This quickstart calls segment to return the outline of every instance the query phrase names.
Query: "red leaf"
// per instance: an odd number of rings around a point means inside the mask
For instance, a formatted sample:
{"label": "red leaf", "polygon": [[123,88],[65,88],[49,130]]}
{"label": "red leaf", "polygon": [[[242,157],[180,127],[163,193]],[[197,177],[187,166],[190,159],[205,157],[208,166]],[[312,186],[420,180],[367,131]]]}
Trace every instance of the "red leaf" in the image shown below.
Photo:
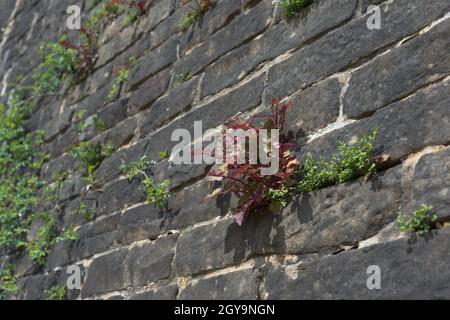
{"label": "red leaf", "polygon": [[[255,164],[250,164],[248,154],[249,150],[244,149],[239,152],[245,152],[246,162],[242,164],[233,163],[225,165],[227,169],[223,172],[218,172],[217,166],[209,175],[211,177],[218,177],[224,180],[220,183],[228,188],[219,193],[222,194],[232,193],[239,198],[239,206],[234,211],[234,220],[239,225],[243,224],[247,215],[253,210],[271,203],[267,197],[268,193],[270,189],[279,190],[292,184],[291,177],[298,166],[299,162],[296,158],[295,154],[288,152],[297,145],[288,142],[287,136],[283,133],[283,129],[286,117],[286,112],[293,105],[290,103],[280,105],[281,99],[274,99],[272,109],[272,114],[259,114],[252,116],[248,121],[240,114],[224,124],[229,129],[245,129],[253,128],[258,139],[263,128],[278,129],[280,134],[280,141],[275,145],[279,150],[279,169],[277,174],[269,176],[261,176],[261,168],[270,166],[269,165]],[[230,142],[236,146],[240,139],[235,138],[230,140],[225,129],[222,133],[225,137],[224,141]],[[266,118],[265,124],[256,122],[262,118]],[[211,198],[219,191],[215,191],[209,197]],[[257,147],[262,149],[265,145]],[[237,157],[236,153],[232,156]]]}

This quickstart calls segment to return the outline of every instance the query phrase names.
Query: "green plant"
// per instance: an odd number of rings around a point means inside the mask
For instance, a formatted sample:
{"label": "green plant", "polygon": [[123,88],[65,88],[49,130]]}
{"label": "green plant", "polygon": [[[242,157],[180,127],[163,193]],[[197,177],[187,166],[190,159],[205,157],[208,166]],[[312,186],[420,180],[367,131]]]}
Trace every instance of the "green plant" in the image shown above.
{"label": "green plant", "polygon": [[65,300],[67,295],[65,287],[60,287],[56,286],[51,288],[50,289],[45,291],[46,299],[47,300]]}
{"label": "green plant", "polygon": [[70,153],[71,155],[77,163],[77,166],[83,175],[86,181],[90,184],[95,184],[95,178],[94,171],[99,167],[103,160],[110,156],[115,148],[110,144],[99,144],[101,143],[94,144],[89,141],[83,141],[77,146],[71,148]]}
{"label": "green plant", "polygon": [[149,161],[145,156],[138,161],[128,164],[122,164],[120,168],[122,172],[126,175],[129,180],[131,180],[135,178],[139,178],[144,187],[144,192],[146,193],[148,202],[155,205],[158,209],[163,209],[167,206],[167,202],[170,196],[169,189],[172,181],[168,179],[159,184],[149,177],[146,171],[148,171],[152,165],[153,165],[157,162],[153,161]]}
{"label": "green plant", "polygon": [[[39,179],[39,171],[46,156],[36,150],[36,146],[42,143],[42,133],[33,136],[26,131],[26,115],[33,106],[31,101],[21,99],[18,93],[10,93],[9,106],[7,110],[0,105],[0,187],[0,247],[25,248],[32,259],[39,264],[43,264],[46,257],[55,241],[62,241],[69,238],[67,233],[59,237],[54,228],[55,222],[42,208],[42,202],[47,199],[45,191],[50,189],[45,182]],[[31,225],[38,218],[43,222],[37,233],[35,240],[27,241],[24,237],[29,233]],[[54,176],[58,180],[64,179],[68,176],[65,171]]]}
{"label": "green plant", "polygon": [[95,115],[94,117],[93,115],[93,123],[96,129],[100,130],[104,130],[105,128],[105,123],[99,116]]}
{"label": "green plant", "polygon": [[[59,182],[50,186],[40,178],[40,172],[43,162],[48,159],[48,155],[39,151],[38,146],[43,143],[43,132],[30,133],[27,129],[29,116],[36,106],[36,97],[32,94],[44,94],[51,86],[39,89],[31,85],[27,87],[18,87],[8,93],[8,108],[0,104],[0,247],[18,251],[24,248],[35,263],[42,265],[55,242],[73,239],[75,235],[72,229],[61,235],[57,232],[54,221],[44,209],[47,201],[52,199],[48,196],[51,190],[53,197],[57,195],[55,188],[59,185],[61,180],[67,177],[67,172],[58,173],[54,178]],[[32,224],[41,219],[41,224],[32,240],[27,240]]]}
{"label": "green plant", "polygon": [[38,234],[37,239],[22,243],[21,245],[26,248],[29,255],[32,259],[37,265],[43,265],[53,245],[59,242],[77,240],[79,236],[74,229],[70,229],[66,231],[60,235],[56,232],[56,220],[47,213],[41,213],[33,218],[39,218],[42,223],[38,230]]}
{"label": "green plant", "polygon": [[332,156],[329,162],[323,160],[317,161],[313,159],[311,155],[307,156],[300,174],[301,179],[297,186],[300,192],[309,192],[316,191],[322,188],[345,182],[350,181],[362,176],[367,176],[376,172],[376,163],[374,155],[374,143],[377,133],[377,129],[371,134],[362,134],[354,145],[350,145],[342,142],[339,145],[339,154]]}
{"label": "green plant", "polygon": [[183,68],[180,74],[175,75],[175,80],[178,82],[184,82],[188,81],[192,78],[190,74],[190,70],[187,68]]}
{"label": "green plant", "polygon": [[92,126],[96,129],[100,130],[104,130],[105,128],[105,124],[103,120],[97,115],[95,115],[89,118],[84,121],[81,121],[78,126],[78,130],[80,134],[81,133],[85,132],[88,128]]}
{"label": "green plant", "polygon": [[76,53],[77,64],[75,69],[76,73],[76,81],[80,82],[93,72],[95,64],[99,56],[96,54],[97,46],[97,41],[93,33],[89,30],[83,27],[82,27],[76,31],[80,33],[80,39],[79,44],[75,44],[70,41],[66,39],[62,39],[59,43],[62,47],[63,46],[66,50],[71,51]]}
{"label": "green plant", "polygon": [[94,12],[94,14],[90,17],[86,23],[86,27],[92,31],[96,36],[102,31],[105,26],[118,17],[126,13],[126,16],[123,23],[123,27],[126,27],[137,20],[141,16],[148,12],[149,4],[148,0],[109,0],[103,4],[98,7]]}
{"label": "green plant", "polygon": [[24,242],[23,245],[27,250],[28,254],[37,265],[42,265],[45,263],[45,259],[50,252],[52,243],[53,244],[55,221],[49,217],[48,213],[42,213],[41,216],[43,217],[44,223],[38,230],[38,239],[27,242]]}
{"label": "green plant", "polygon": [[125,84],[129,77],[130,73],[132,67],[137,64],[137,60],[135,57],[131,57],[129,60],[128,66],[121,67],[118,72],[117,75],[113,81],[113,84],[111,89],[107,96],[107,102],[110,102],[116,98],[120,92],[121,88],[122,88],[123,84]]}
{"label": "green plant", "polygon": [[55,173],[52,177],[53,180],[58,182],[62,182],[68,178],[69,174],[70,173],[66,170],[62,170]]}
{"label": "green plant", "polygon": [[124,0],[123,2],[128,6],[127,10],[127,14],[123,23],[123,26],[126,27],[133,23],[134,22],[141,16],[147,13],[148,9],[148,4],[146,0]]}
{"label": "green plant", "polygon": [[82,109],[76,112],[75,113],[73,117],[73,121],[78,122],[76,121],[81,121],[87,113],[87,110],[86,109]]}
{"label": "green plant", "polygon": [[147,196],[147,200],[150,204],[154,204],[158,209],[162,209],[166,208],[168,199],[170,198],[169,188],[172,183],[170,179],[165,179],[162,183],[158,184],[151,178],[147,177],[141,181],[144,186],[144,190]]}
{"label": "green plant", "polygon": [[414,211],[410,217],[405,216],[403,213],[400,213],[397,219],[397,224],[400,231],[405,232],[415,232],[416,234],[421,236],[427,234],[434,227],[436,222],[438,218],[436,214],[433,210],[433,207],[428,205],[423,204]]}
{"label": "green plant", "polygon": [[274,189],[270,188],[268,191],[268,198],[271,202],[269,208],[270,212],[280,212],[281,210],[282,209],[287,207],[288,203],[288,199],[291,192],[291,189],[286,186],[282,186],[281,189]]}
{"label": "green plant", "polygon": [[285,16],[288,18],[295,16],[298,12],[312,4],[315,0],[280,0],[280,4],[284,11]]}
{"label": "green plant", "polygon": [[10,264],[3,266],[3,268],[0,268],[0,300],[6,299],[6,298],[12,294],[14,294],[18,293],[18,288],[16,282],[17,280],[14,274],[14,266]]}
{"label": "green plant", "polygon": [[70,48],[66,48],[60,43],[49,42],[41,46],[40,51],[40,55],[43,60],[35,70],[32,75],[34,83],[31,94],[35,97],[51,94],[55,94],[57,90],[61,87],[62,83],[67,80],[72,83],[74,74],[75,74],[78,63],[78,59],[76,50]]}
{"label": "green plant", "polygon": [[146,171],[152,166],[156,164],[156,162],[154,161],[149,161],[146,156],[143,156],[139,161],[133,162],[129,164],[122,163],[120,167],[121,172],[126,175],[129,180],[131,180],[140,174],[145,175],[145,171]]}
{"label": "green plant", "polygon": [[[181,21],[179,26],[182,31],[186,31],[198,21],[199,21],[202,16],[214,6],[214,2],[210,0],[195,0],[194,2],[195,6],[191,6],[192,11],[187,14]],[[188,4],[191,0],[183,0],[182,3],[184,5]]]}
{"label": "green plant", "polygon": [[43,132],[39,132],[35,135],[30,134],[27,130],[28,121],[27,116],[34,108],[34,103],[30,100],[22,99],[22,94],[16,91],[9,94],[8,109],[0,103],[0,247],[9,247],[16,248],[28,232],[33,214],[40,211],[39,189],[43,187],[45,183],[39,177],[40,168],[47,157],[44,153],[39,152],[35,149],[42,143]]}
{"label": "green plant", "polygon": [[125,68],[121,68],[123,69],[120,69],[116,78],[114,79],[112,87],[109,93],[108,92],[107,100],[108,102],[114,100],[118,95],[123,84],[127,81],[129,76],[130,70]]}
{"label": "green plant", "polygon": [[170,152],[168,150],[164,150],[164,151],[159,152],[159,155],[161,160],[168,159],[170,158]]}
{"label": "green plant", "polygon": [[80,202],[78,209],[74,212],[76,215],[80,215],[82,216],[84,221],[87,222],[93,220],[95,217],[95,211],[88,207],[84,202]]}
{"label": "green plant", "polygon": [[[50,156],[40,151],[39,146],[43,144],[44,133],[40,131],[30,132],[28,126],[30,117],[43,96],[58,94],[64,84],[72,84],[79,79],[83,72],[81,70],[91,57],[89,52],[83,52],[87,48],[85,44],[75,48],[63,38],[59,43],[50,42],[41,46],[40,51],[41,61],[38,66],[30,75],[30,79],[23,77],[16,78],[27,85],[17,85],[7,93],[7,106],[0,104],[0,248],[6,249],[13,254],[25,249],[34,262],[41,265],[45,263],[45,259],[51,248],[56,242],[76,239],[77,235],[74,230],[69,230],[61,234],[55,227],[55,222],[46,211],[50,202],[57,201],[58,190],[62,181],[67,178],[67,172],[62,172],[52,177],[58,182],[50,184],[40,178],[40,172],[43,164]],[[90,41],[89,32],[81,30],[83,41]],[[31,226],[40,221],[39,228],[32,237]],[[11,274],[12,279],[17,277]]]}
{"label": "green plant", "polygon": [[116,18],[119,14],[120,9],[118,5],[113,3],[112,1],[108,1],[108,2],[100,5],[89,18],[85,23],[85,27],[91,30],[96,39],[106,25]]}
{"label": "green plant", "polygon": [[186,31],[187,30],[199,20],[201,16],[197,11],[194,11],[189,13],[181,20],[180,24],[180,28],[182,31]]}

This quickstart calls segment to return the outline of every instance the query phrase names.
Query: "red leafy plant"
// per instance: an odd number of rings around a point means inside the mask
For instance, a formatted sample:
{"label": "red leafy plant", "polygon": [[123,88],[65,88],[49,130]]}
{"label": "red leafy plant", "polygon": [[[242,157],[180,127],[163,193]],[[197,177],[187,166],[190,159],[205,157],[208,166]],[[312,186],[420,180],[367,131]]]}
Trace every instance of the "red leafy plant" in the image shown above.
{"label": "red leafy plant", "polygon": [[94,70],[94,66],[99,56],[95,52],[93,36],[91,32],[82,26],[81,28],[77,30],[81,36],[80,44],[76,44],[66,39],[60,41],[60,45],[67,49],[72,49],[76,51],[78,63],[77,66],[77,70],[78,80],[80,81],[86,78]]}
{"label": "red leafy plant", "polygon": [[142,1],[135,1],[133,4],[135,8],[139,10],[140,14],[142,15],[146,13],[147,13],[148,7],[148,2],[144,0],[140,0]]}
{"label": "red leafy plant", "polygon": [[[237,204],[233,210],[235,222],[241,226],[248,215],[259,208],[268,207],[271,212],[278,213],[287,205],[287,199],[295,182],[292,175],[300,164],[292,150],[295,145],[288,142],[287,136],[283,131],[285,127],[286,114],[292,103],[280,104],[280,100],[274,100],[272,105],[270,114],[258,114],[246,119],[240,115],[226,123],[222,134],[225,140],[230,136],[226,134],[231,130],[242,130],[253,129],[259,140],[261,129],[266,129],[269,137],[272,130],[278,130],[279,136],[279,143],[275,143],[268,146],[265,142],[263,146],[258,144],[257,149],[264,148],[264,152],[269,155],[275,148],[279,148],[279,168],[277,173],[273,175],[261,175],[261,169],[269,166],[258,163],[250,164],[249,145],[247,140],[244,145],[240,142],[238,137],[233,136],[231,144],[234,145],[231,155],[227,149],[227,159],[234,158],[235,162],[223,160],[223,164],[215,164],[208,176],[209,182],[220,181],[220,186],[212,191],[204,200],[209,200],[224,194],[234,194],[238,199]],[[245,152],[245,163],[237,164],[238,152]],[[245,149],[238,148],[245,145]],[[215,157],[214,152],[210,155]]]}

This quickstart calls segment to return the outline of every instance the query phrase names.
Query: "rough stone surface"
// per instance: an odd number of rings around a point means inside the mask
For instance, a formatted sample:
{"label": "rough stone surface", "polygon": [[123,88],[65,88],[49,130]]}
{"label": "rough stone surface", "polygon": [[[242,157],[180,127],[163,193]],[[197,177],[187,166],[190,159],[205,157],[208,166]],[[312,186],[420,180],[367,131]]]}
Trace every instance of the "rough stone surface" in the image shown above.
{"label": "rough stone surface", "polygon": [[150,52],[142,58],[134,68],[131,74],[129,84],[129,89],[134,87],[154,74],[175,61],[176,59],[177,48],[178,40],[174,39],[165,44],[158,48]]}
{"label": "rough stone surface", "polygon": [[[310,152],[316,155],[320,154],[325,158],[336,152],[339,141],[349,142],[362,132],[371,132],[378,128],[378,134],[375,144],[376,152],[389,154],[393,162],[397,161],[412,153],[420,150],[430,145],[448,144],[450,140],[450,111],[448,107],[450,100],[448,93],[450,85],[448,80],[418,92],[407,99],[392,104],[376,113],[371,117],[351,124],[339,130],[333,131],[312,141],[301,150],[302,156]],[[433,129],[437,127],[441,129],[438,131]]]}
{"label": "rough stone surface", "polygon": [[144,193],[141,186],[138,181],[134,180],[130,182],[129,180],[125,179],[113,183],[107,187],[105,189],[100,195],[98,199],[98,214],[100,215],[114,212],[119,210],[123,208],[132,203],[138,203],[143,201],[145,197]]}
{"label": "rough stone surface", "polygon": [[[148,106],[159,97],[167,90],[169,84],[170,78],[169,70],[165,69],[149,79],[143,83],[141,87],[143,91],[140,95],[132,92],[127,112],[130,116],[142,110]],[[146,67],[141,67],[144,69]]]}
{"label": "rough stone surface", "polygon": [[[285,209],[282,216],[273,215],[268,212],[262,212],[250,216],[243,227],[236,226],[231,219],[225,219],[218,222],[196,228],[183,233],[178,240],[176,262],[177,270],[181,275],[194,274],[207,270],[217,269],[239,263],[256,254],[278,253],[305,254],[326,250],[336,250],[343,246],[351,246],[374,235],[386,225],[395,219],[400,205],[401,179],[397,169],[393,169],[384,175],[372,181],[360,181],[325,189],[313,194],[308,194],[294,199],[289,207]],[[191,243],[198,243],[195,247],[191,248]]]}
{"label": "rough stone surface", "polygon": [[154,238],[165,231],[165,226],[166,224],[164,218],[166,216],[152,205],[141,205],[124,212],[120,221],[120,225],[117,234],[117,240],[119,243],[128,244],[136,241]]}
{"label": "rough stone surface", "polygon": [[168,285],[161,288],[140,293],[135,295],[129,298],[131,299],[128,300],[175,300],[177,295],[178,290],[178,286],[175,284],[171,284],[173,285]]}
{"label": "rough stone surface", "polygon": [[450,62],[446,53],[450,47],[450,21],[446,20],[424,35],[420,35],[401,46],[375,60],[366,67],[359,70],[351,77],[349,86],[344,97],[344,113],[352,118],[361,116],[374,111],[406,96],[429,83],[442,78],[450,74]]}
{"label": "rough stone surface", "polygon": [[338,79],[330,79],[313,86],[293,95],[290,99],[292,106],[286,121],[286,129],[289,135],[295,138],[301,138],[306,134],[324,127],[330,123],[336,121],[339,115],[339,99],[342,89],[342,85]]}
{"label": "rough stone surface", "polygon": [[[8,247],[0,247],[0,267],[13,263],[20,291],[10,299],[46,299],[46,289],[66,285],[68,267],[75,264],[82,269],[82,289],[67,291],[67,299],[148,300],[173,299],[351,299],[450,298],[448,264],[450,165],[449,34],[450,2],[439,0],[318,0],[291,19],[286,19],[278,0],[220,0],[186,31],[180,30],[180,22],[194,9],[178,0],[152,0],[148,11],[125,28],[126,13],[108,22],[98,36],[98,61],[91,75],[55,95],[43,96],[30,116],[26,132],[44,131],[44,143],[36,148],[49,155],[40,171],[40,178],[55,188],[55,201],[46,201],[37,207],[54,217],[56,235],[74,227],[80,239],[53,244],[43,266],[36,266],[27,252]],[[359,134],[377,129],[376,154],[386,153],[391,157],[376,174],[307,194],[293,195],[282,212],[276,216],[263,207],[249,215],[242,227],[234,223],[231,212],[237,197],[227,195],[205,202],[205,197],[217,184],[205,179],[213,166],[205,164],[174,164],[174,130],[185,129],[192,134],[195,121],[202,121],[203,131],[219,128],[236,114],[250,115],[270,111],[273,98],[292,102],[285,128],[301,161],[311,152],[314,157],[328,159],[337,152],[339,141],[353,142]],[[65,11],[71,0],[1,1],[0,6],[0,102],[8,107],[8,94],[18,83],[29,86],[34,70],[42,61],[37,49],[45,42],[58,40],[63,33],[78,43],[78,33],[67,31]],[[172,180],[167,206],[161,210],[149,203],[140,179],[128,180],[121,168],[145,157],[156,163],[144,173],[157,184],[166,179]],[[81,142],[113,145],[114,152],[100,163],[94,173],[95,183],[89,185],[69,150]],[[422,204],[431,205],[439,218],[431,233],[423,237],[400,232],[395,221],[400,211],[409,216]],[[367,290],[367,266],[380,265],[382,290]],[[380,5],[382,29],[368,30],[367,21],[373,13],[367,12],[369,5]],[[121,84],[116,97],[108,97],[122,67],[131,68],[128,79]],[[82,0],[83,20],[95,13],[99,6],[98,0]],[[28,239],[36,239],[42,221],[33,221]],[[88,222],[79,211],[82,202],[93,213]],[[161,159],[160,151],[172,152],[170,159]],[[104,122],[104,126],[94,126],[95,118]],[[132,67],[129,58],[138,59]],[[64,181],[54,180],[66,174]]]}
{"label": "rough stone surface", "polygon": [[296,21],[289,21],[283,20],[278,24],[270,29],[261,36],[227,54],[210,67],[205,70],[205,77],[202,88],[202,96],[207,96],[213,94],[222,89],[237,82],[260,63],[272,59],[281,54],[293,48],[298,47],[312,38],[336,26],[351,17],[356,6],[357,1],[353,0],[342,1],[336,8],[335,1],[322,1],[315,5],[302,22]]}
{"label": "rough stone surface", "polygon": [[266,92],[266,97],[270,99],[287,96],[306,84],[315,82],[336,72],[341,71],[375,51],[415,33],[443,15],[450,8],[450,4],[437,0],[425,3],[419,0],[398,0],[393,3],[382,6],[384,27],[374,33],[366,27],[367,17],[358,18],[319,39],[311,44],[304,47],[295,53],[288,59],[274,66],[269,73],[269,85]]}
{"label": "rough stone surface", "polygon": [[230,272],[226,274],[204,278],[190,282],[181,292],[178,299],[185,300],[232,300],[255,300],[258,296],[258,289],[260,281],[259,277],[262,273],[257,270],[248,269],[243,271]]}
{"label": "rough stone surface", "polygon": [[195,79],[183,84],[172,90],[165,96],[159,99],[147,110],[138,118],[141,137],[145,137],[150,133],[166,122],[175,117],[191,105],[196,89],[198,79]]}
{"label": "rough stone surface", "polygon": [[425,204],[432,205],[434,210],[438,215],[440,217],[449,217],[450,215],[449,209],[450,203],[449,193],[450,191],[450,180],[449,176],[450,172],[450,149],[448,147],[440,151],[421,157],[419,161],[415,167],[414,174],[412,178],[413,186],[412,198],[411,205],[416,207]]}
{"label": "rough stone surface", "polygon": [[135,246],[131,248],[125,261],[125,266],[128,277],[129,284],[135,287],[143,286],[156,281],[168,278],[171,273],[171,265],[174,254],[176,235],[171,236],[159,239],[153,243]]}
{"label": "rough stone surface", "polygon": [[171,264],[176,236],[170,236],[165,238],[162,238],[153,243],[147,243],[135,246],[129,250],[120,249],[94,259],[88,270],[86,282],[81,293],[83,297],[89,297],[95,294],[99,294],[123,289],[127,286],[132,285],[137,287],[146,285],[152,282],[166,278],[171,274]]}
{"label": "rough stone surface", "polygon": [[104,181],[107,182],[121,175],[121,171],[117,169],[124,163],[132,163],[137,161],[144,155],[149,141],[147,140],[142,140],[124,149],[117,151],[112,155],[103,161],[95,173],[97,177],[98,176],[103,177]]}
{"label": "rough stone surface", "polygon": [[200,45],[188,52],[180,62],[176,70],[180,73],[185,67],[189,70],[191,74],[196,74],[206,66],[228,51],[254,36],[264,29],[270,21],[270,15],[272,8],[272,1],[267,0],[263,0],[260,4],[250,10],[239,16],[230,23],[227,28],[217,32]]}
{"label": "rough stone surface", "polygon": [[260,76],[246,83],[227,94],[190,111],[184,116],[175,120],[169,125],[158,131],[149,137],[150,142],[146,153],[149,158],[153,159],[158,158],[160,151],[167,150],[172,150],[180,141],[172,141],[168,139],[176,129],[185,129],[189,131],[193,137],[194,122],[201,120],[203,131],[217,127],[223,124],[223,122],[241,112],[248,111],[258,106],[261,101],[261,93],[263,89],[263,78]]}
{"label": "rough stone surface", "polygon": [[[449,282],[448,265],[450,258],[448,249],[450,234],[448,229],[443,229],[428,239],[418,239],[415,243],[404,239],[384,244],[377,245],[359,250],[353,250],[307,263],[285,267],[279,267],[269,271],[267,275],[266,290],[268,294],[268,299],[427,299],[444,299],[448,297],[450,288],[445,284]],[[368,290],[367,285],[367,268],[372,265],[379,265],[381,272],[381,289]]]}
{"label": "rough stone surface", "polygon": [[102,256],[95,259],[89,267],[86,280],[81,293],[82,297],[89,297],[95,294],[99,294],[117,290],[124,288],[126,278],[125,277],[125,268],[124,261],[128,251],[122,248],[121,250],[115,251]]}
{"label": "rough stone surface", "polygon": [[[217,1],[214,10],[210,10],[193,26],[182,35],[180,45],[181,52],[185,52],[200,42],[206,40],[209,36],[218,31],[220,31],[221,27],[235,15],[239,14],[243,5],[244,5],[243,1]],[[245,0],[246,3],[250,1]]]}

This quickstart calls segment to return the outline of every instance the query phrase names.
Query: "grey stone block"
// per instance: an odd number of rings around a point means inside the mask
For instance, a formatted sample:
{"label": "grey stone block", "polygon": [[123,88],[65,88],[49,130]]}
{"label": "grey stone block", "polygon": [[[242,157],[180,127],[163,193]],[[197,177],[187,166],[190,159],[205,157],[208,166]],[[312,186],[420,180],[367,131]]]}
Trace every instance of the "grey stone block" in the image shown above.
{"label": "grey stone block", "polygon": [[258,290],[262,273],[257,269],[246,269],[215,276],[213,276],[191,281],[181,292],[179,296],[179,300],[256,300],[258,297]]}
{"label": "grey stone block", "polygon": [[[450,236],[449,229],[443,229],[427,239],[420,238],[415,241],[404,239],[388,243],[381,244],[359,250],[352,250],[332,256],[322,258],[317,261],[290,266],[282,266],[268,272],[266,283],[266,290],[268,294],[268,299],[407,299],[448,299],[450,295],[450,287],[447,285],[450,279],[450,274],[448,268],[450,257],[448,249]],[[380,266],[381,273],[381,289],[369,290],[367,286],[368,275],[367,268],[372,265]]]}
{"label": "grey stone block", "polygon": [[[274,58],[289,50],[297,47],[326,31],[335,27],[352,17],[357,1],[355,0],[349,0],[341,1],[338,7],[333,0],[322,1],[317,2],[303,19],[295,19],[288,21],[284,20],[266,30],[261,36],[239,47],[220,58],[217,62],[206,68],[204,80],[202,84],[202,97],[211,95],[226,87],[236,83],[252,70],[259,64]],[[271,79],[274,81],[278,79]]]}
{"label": "grey stone block", "polygon": [[359,118],[371,113],[393,102],[405,97],[424,86],[450,74],[450,62],[448,58],[448,52],[450,48],[450,23],[447,19],[428,32],[413,39],[398,48],[393,49],[385,55],[381,56],[353,74],[350,80],[348,89],[344,97],[344,113],[351,118]]}
{"label": "grey stone block", "polygon": [[219,57],[259,33],[269,24],[272,7],[272,1],[265,0],[244,14],[237,17],[225,28],[214,34],[182,57],[181,61],[177,63],[175,70],[177,74],[181,73],[183,69],[187,68],[193,76]]}
{"label": "grey stone block", "polygon": [[288,59],[272,67],[269,72],[269,83],[265,94],[268,101],[276,97],[285,97],[305,86],[337,72],[344,70],[358,61],[362,61],[371,54],[418,31],[445,14],[450,9],[450,4],[437,0],[425,3],[419,0],[399,0],[391,4],[382,6],[383,14],[383,28],[374,31],[368,29],[366,25],[367,17],[363,16],[355,19],[296,52]]}

